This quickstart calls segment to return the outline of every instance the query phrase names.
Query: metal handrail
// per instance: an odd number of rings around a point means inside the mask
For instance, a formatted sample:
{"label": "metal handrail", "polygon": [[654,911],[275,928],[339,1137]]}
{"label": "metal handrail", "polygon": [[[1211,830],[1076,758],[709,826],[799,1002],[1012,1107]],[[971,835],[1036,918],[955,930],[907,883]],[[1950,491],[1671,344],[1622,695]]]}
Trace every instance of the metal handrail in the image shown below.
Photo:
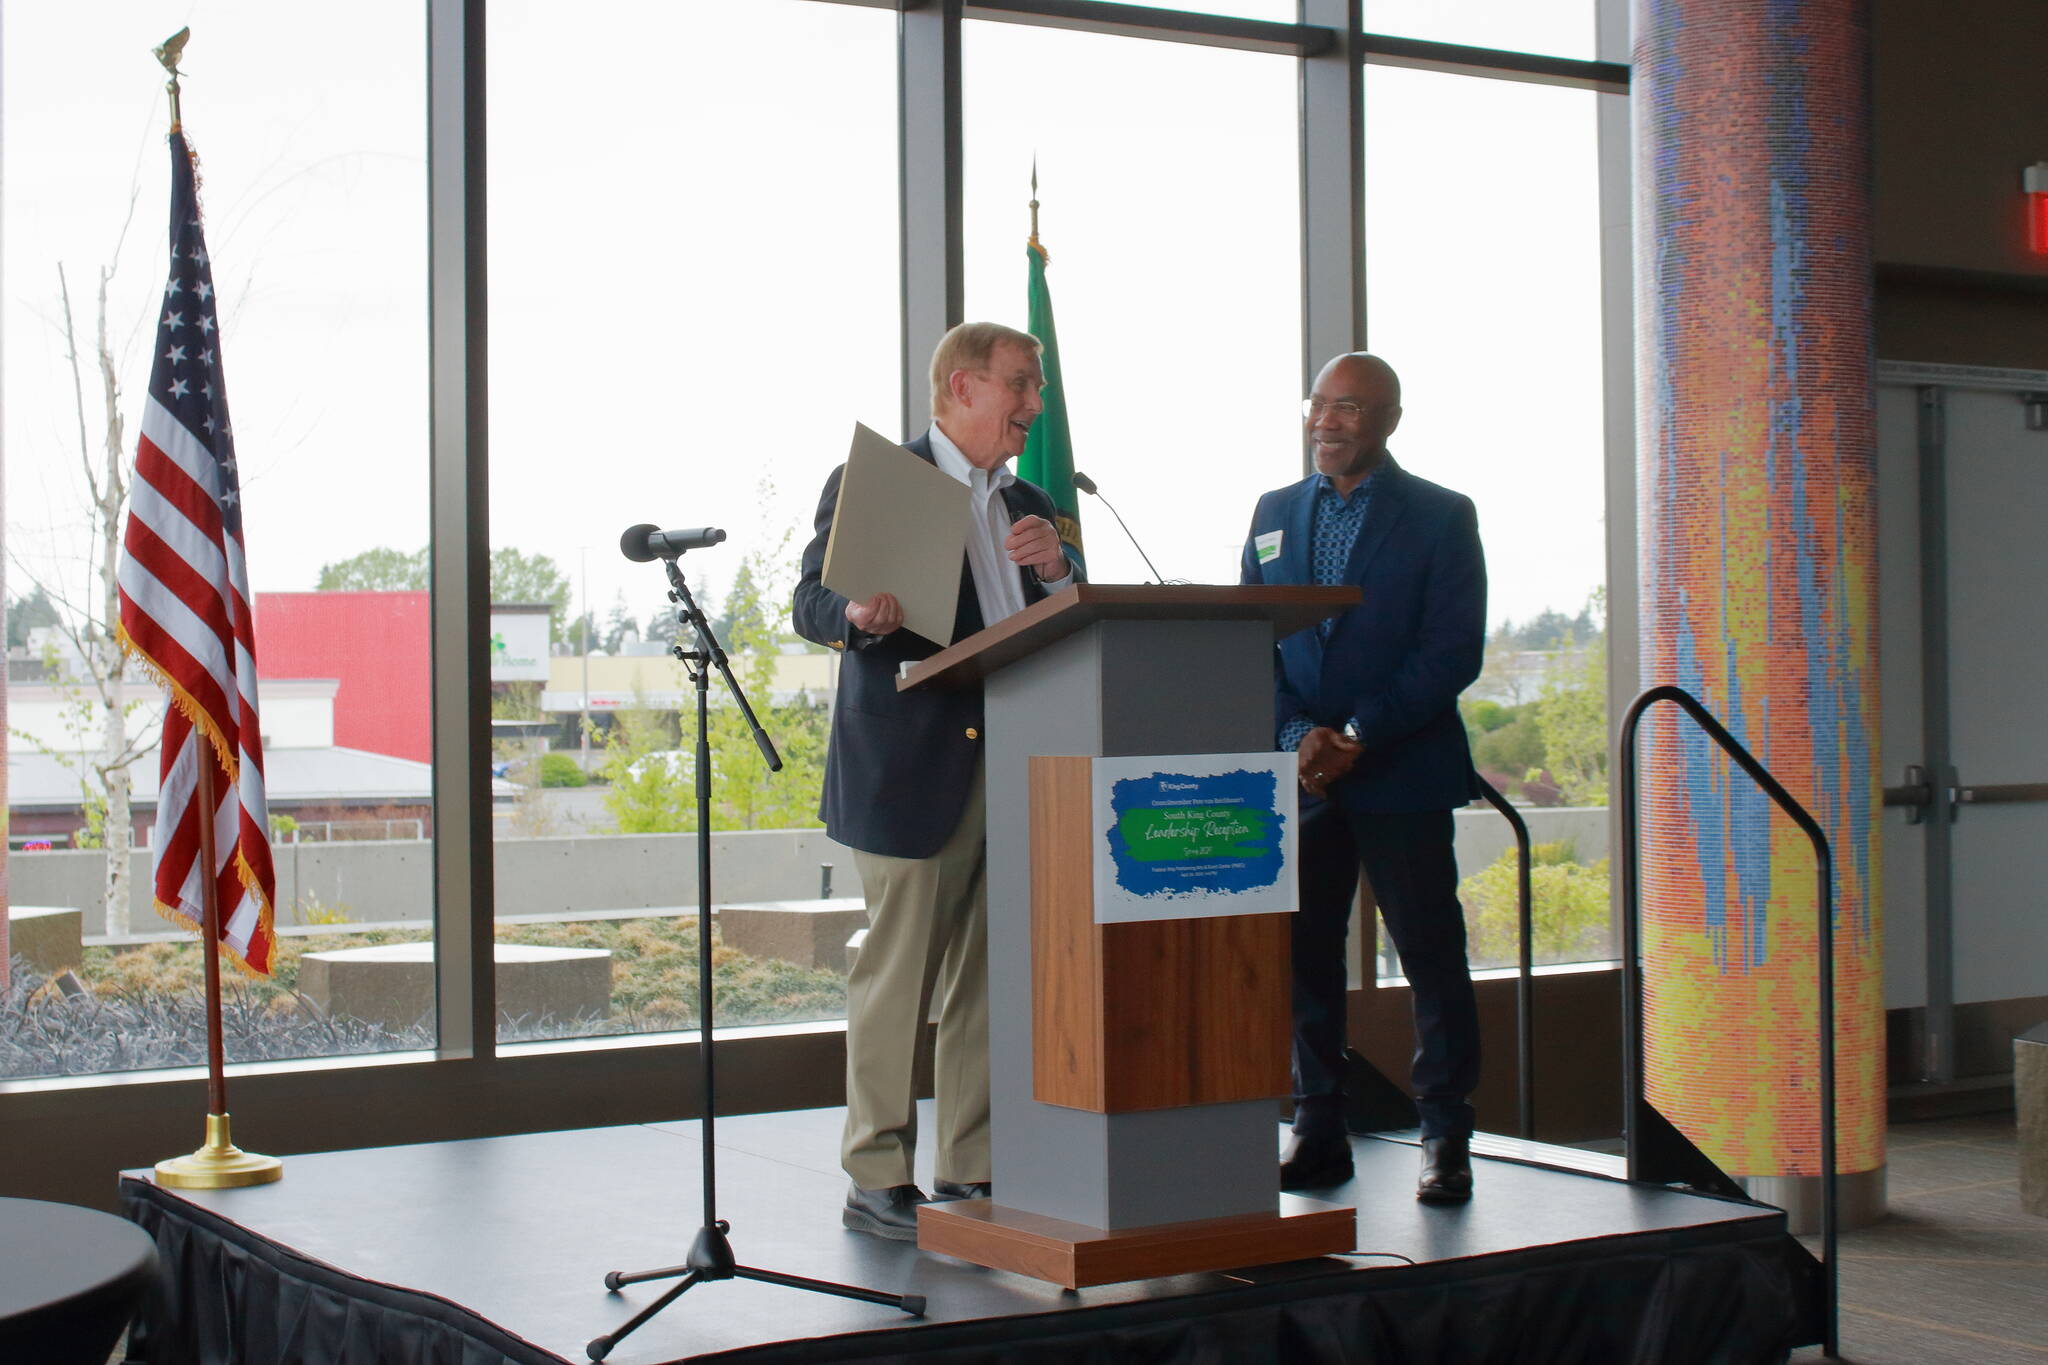
{"label": "metal handrail", "polygon": [[1501,792],[1482,776],[1477,779],[1487,801],[1508,820],[1515,835],[1518,854],[1518,970],[1516,1000],[1517,1018],[1518,1114],[1521,1137],[1533,1141],[1535,1134],[1534,1110],[1535,1098],[1533,1039],[1532,855],[1531,838],[1526,821]]}
{"label": "metal handrail", "polygon": [[[1633,701],[1622,720],[1617,748],[1621,800],[1621,862],[1624,994],[1624,1056],[1626,1115],[1631,1132],[1644,1099],[1639,910],[1637,732],[1642,714],[1654,703],[1667,700],[1679,706],[1795,823],[1811,842],[1817,858],[1820,1081],[1823,1182],[1822,1225],[1824,1264],[1824,1352],[1831,1358],[1838,1357],[1838,1197],[1836,1163],[1835,991],[1832,857],[1826,835],[1804,808],[1693,695],[1681,687],[1666,684],[1648,688]],[[1628,1142],[1630,1179],[1637,1178],[1635,1141]]]}

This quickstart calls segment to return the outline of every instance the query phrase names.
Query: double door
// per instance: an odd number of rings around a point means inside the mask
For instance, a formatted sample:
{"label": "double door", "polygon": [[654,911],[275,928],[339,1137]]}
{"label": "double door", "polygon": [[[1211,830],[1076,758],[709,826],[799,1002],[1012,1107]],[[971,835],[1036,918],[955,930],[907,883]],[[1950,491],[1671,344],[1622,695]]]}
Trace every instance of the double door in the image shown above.
{"label": "double door", "polygon": [[1913,1070],[1894,1082],[1955,1078],[1959,1007],[1966,1023],[1973,1005],[2048,997],[2048,373],[1982,370],[1970,367],[1881,365],[1878,398],[1881,736],[1887,806],[1883,822],[1887,1008],[1924,1007]]}

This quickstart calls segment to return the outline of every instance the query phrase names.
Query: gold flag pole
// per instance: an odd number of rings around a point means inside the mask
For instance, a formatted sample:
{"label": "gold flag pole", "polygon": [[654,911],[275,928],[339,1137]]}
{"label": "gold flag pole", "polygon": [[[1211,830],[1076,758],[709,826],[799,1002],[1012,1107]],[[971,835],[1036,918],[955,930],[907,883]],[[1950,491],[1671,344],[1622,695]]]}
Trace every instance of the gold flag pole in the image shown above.
{"label": "gold flag pole", "polygon": [[170,117],[170,134],[182,132],[178,63],[191,34],[187,26],[153,49],[153,53],[170,75],[166,88],[169,97]]}
{"label": "gold flag pole", "polygon": [[[204,731],[195,731],[198,777],[195,799],[199,818],[199,862],[202,906],[201,945],[206,997],[208,1065],[208,1106],[204,1143],[196,1152],[159,1161],[154,1168],[158,1183],[171,1188],[208,1189],[243,1187],[280,1180],[283,1166],[278,1158],[241,1151],[232,1143],[226,1092],[220,972],[220,914],[218,893],[215,815],[214,757]],[[186,27],[152,51],[171,76],[166,88],[170,99],[172,136],[182,132],[177,64],[190,35]]]}
{"label": "gold flag pole", "polygon": [[1030,220],[1030,233],[1027,244],[1029,248],[1039,251],[1042,257],[1045,253],[1039,241],[1038,222],[1039,201],[1037,197],[1038,187],[1038,176],[1036,156],[1034,151],[1031,170],[1031,198],[1029,202]]}

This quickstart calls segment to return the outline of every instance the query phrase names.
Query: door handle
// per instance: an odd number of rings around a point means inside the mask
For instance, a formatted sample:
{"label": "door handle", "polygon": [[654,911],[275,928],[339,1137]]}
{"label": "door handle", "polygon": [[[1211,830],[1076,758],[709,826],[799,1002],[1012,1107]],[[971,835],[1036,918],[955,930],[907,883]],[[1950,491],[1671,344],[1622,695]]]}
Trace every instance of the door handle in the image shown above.
{"label": "door handle", "polygon": [[1924,767],[1920,765],[1908,765],[1905,769],[1905,784],[1883,788],[1883,804],[1887,807],[1905,807],[1907,824],[1918,824],[1924,821],[1927,808],[1934,803],[1934,790]]}

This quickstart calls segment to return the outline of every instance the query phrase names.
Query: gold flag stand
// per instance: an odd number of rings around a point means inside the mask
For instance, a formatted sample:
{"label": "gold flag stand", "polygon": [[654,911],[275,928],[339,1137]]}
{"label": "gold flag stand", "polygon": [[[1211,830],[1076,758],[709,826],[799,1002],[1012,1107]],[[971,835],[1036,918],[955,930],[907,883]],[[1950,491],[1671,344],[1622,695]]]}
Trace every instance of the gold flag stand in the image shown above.
{"label": "gold flag stand", "polygon": [[231,1140],[229,1113],[208,1113],[205,1123],[206,1142],[190,1154],[165,1159],[155,1165],[156,1182],[166,1187],[186,1189],[210,1189],[231,1188],[275,1182],[282,1177],[282,1162],[279,1158],[241,1151]]}
{"label": "gold flag stand", "polygon": [[[208,1035],[208,1105],[204,1144],[192,1153],[159,1161],[154,1168],[158,1183],[173,1189],[214,1189],[242,1187],[279,1181],[283,1173],[280,1159],[242,1151],[231,1141],[225,1082],[220,969],[220,926],[216,857],[214,765],[205,732],[196,728],[198,782],[195,798],[199,817],[198,862],[202,892],[202,940]],[[186,27],[152,51],[170,74],[171,133],[182,131],[177,64],[190,34]]]}

